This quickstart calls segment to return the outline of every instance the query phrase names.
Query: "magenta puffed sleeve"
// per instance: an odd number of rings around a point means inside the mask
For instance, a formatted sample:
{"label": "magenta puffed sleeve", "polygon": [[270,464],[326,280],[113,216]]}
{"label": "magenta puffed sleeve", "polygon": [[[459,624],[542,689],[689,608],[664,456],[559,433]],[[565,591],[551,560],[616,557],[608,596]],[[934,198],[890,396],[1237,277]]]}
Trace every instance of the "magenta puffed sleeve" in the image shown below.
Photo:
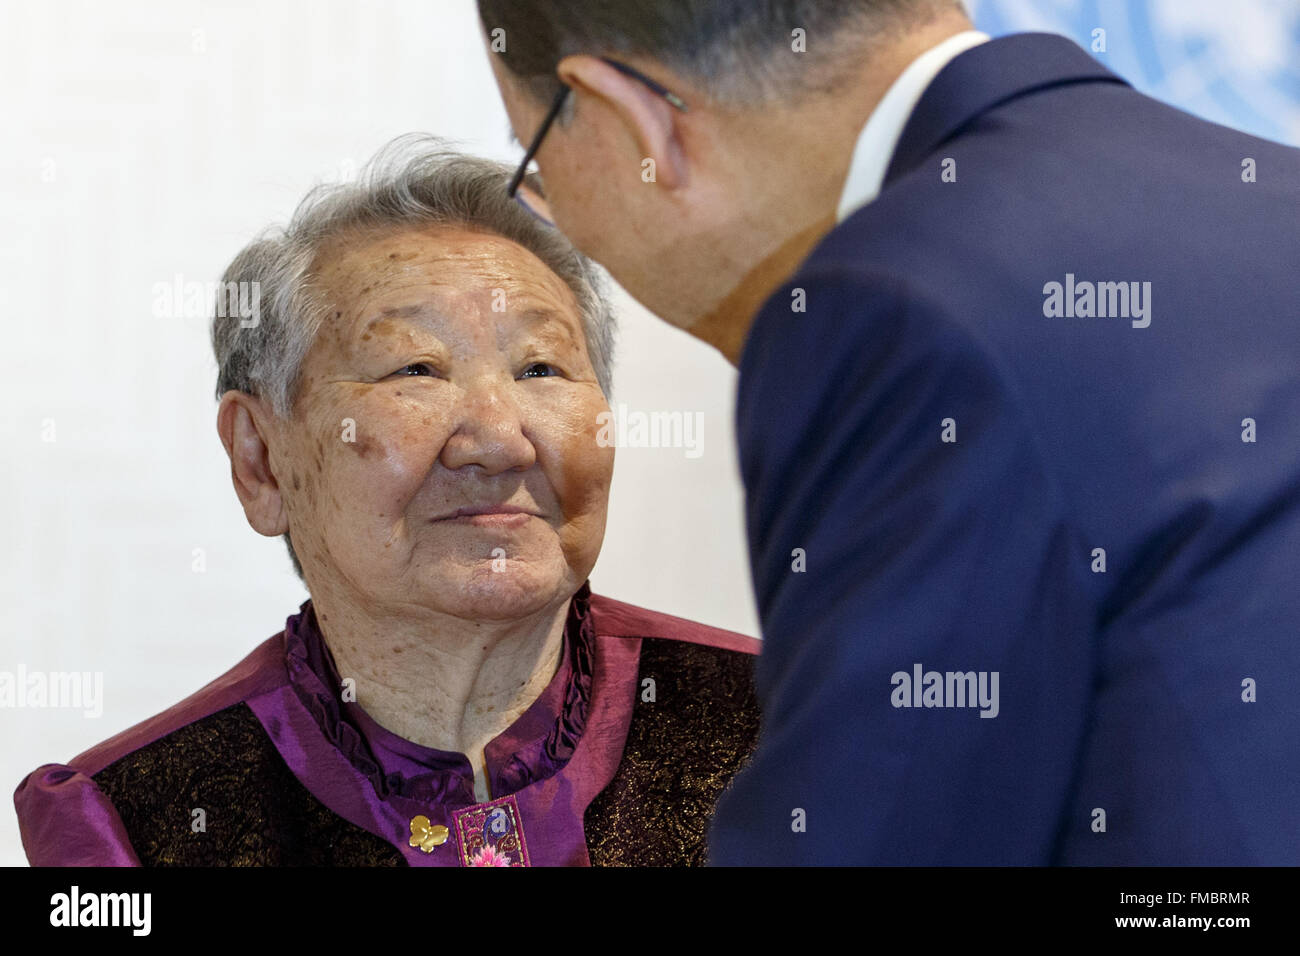
{"label": "magenta puffed sleeve", "polygon": [[29,861],[34,866],[141,866],[140,862],[128,838],[124,825],[112,803],[90,777],[65,765],[47,764],[34,771],[23,780],[14,795],[22,842]]}

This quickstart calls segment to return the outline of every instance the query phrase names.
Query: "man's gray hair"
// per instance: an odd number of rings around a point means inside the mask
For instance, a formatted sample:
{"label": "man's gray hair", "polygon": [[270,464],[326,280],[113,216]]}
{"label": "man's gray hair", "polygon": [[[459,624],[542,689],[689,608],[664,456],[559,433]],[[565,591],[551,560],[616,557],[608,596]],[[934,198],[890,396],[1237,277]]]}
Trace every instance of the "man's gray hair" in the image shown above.
{"label": "man's gray hair", "polygon": [[[505,193],[513,169],[497,162],[461,154],[436,137],[410,133],[388,143],[361,169],[355,181],[317,186],[302,200],[287,226],[270,228],[239,252],[223,274],[220,290],[240,289],[239,301],[257,303],[257,312],[223,309],[219,299],[210,335],[218,367],[216,395],[233,389],[265,398],[279,417],[291,417],[303,361],[332,307],[315,285],[312,271],[326,245],[377,231],[442,224],[481,230],[511,240],[534,254],[566,284],[575,297],[591,363],[603,393],[610,396],[615,324],[603,274],[555,229],[543,223]],[[290,556],[300,577],[303,571],[286,533]]]}
{"label": "man's gray hair", "polygon": [[476,0],[489,47],[539,102],[549,100],[558,88],[556,65],[565,56],[579,53],[616,57],[642,57],[657,61],[695,82],[717,101],[743,105],[793,99],[811,92],[835,89],[865,48],[897,37],[908,28],[955,9],[965,10],[960,0],[614,0]]}

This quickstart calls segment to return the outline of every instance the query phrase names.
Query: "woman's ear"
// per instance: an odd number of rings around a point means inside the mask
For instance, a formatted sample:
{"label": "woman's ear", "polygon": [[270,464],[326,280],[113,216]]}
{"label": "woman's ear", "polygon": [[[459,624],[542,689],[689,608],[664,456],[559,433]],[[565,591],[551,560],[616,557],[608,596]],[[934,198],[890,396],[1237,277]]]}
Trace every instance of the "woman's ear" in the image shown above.
{"label": "woman's ear", "polygon": [[232,389],[221,397],[217,415],[217,431],[231,461],[232,483],[243,507],[250,526],[261,534],[272,537],[282,535],[289,530],[287,513],[277,478],[271,469],[270,440],[274,434],[271,410],[260,398]]}
{"label": "woman's ear", "polygon": [[558,77],[579,95],[593,98],[605,106],[637,144],[642,160],[650,159],[654,161],[655,182],[670,189],[677,189],[687,182],[687,164],[679,129],[680,113],[662,97],[637,80],[626,75],[598,57],[584,54],[577,54],[564,57],[557,66]]}

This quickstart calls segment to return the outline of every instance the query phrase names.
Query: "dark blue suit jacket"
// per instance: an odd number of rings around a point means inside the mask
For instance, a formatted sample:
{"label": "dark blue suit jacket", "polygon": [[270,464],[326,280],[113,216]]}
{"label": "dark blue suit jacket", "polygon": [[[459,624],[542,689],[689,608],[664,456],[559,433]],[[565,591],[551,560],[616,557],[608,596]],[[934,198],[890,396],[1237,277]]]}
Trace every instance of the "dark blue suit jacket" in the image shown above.
{"label": "dark blue suit jacket", "polygon": [[956,57],[925,92],[896,149],[881,196],[836,227],[758,314],[741,359],[737,419],[752,568],[766,643],[757,666],[765,729],[752,763],[721,801],[710,840],[713,863],[1028,864],[1300,864],[1300,152],[1200,120],[1138,93],[1065,38],[1028,33],[992,41]]}

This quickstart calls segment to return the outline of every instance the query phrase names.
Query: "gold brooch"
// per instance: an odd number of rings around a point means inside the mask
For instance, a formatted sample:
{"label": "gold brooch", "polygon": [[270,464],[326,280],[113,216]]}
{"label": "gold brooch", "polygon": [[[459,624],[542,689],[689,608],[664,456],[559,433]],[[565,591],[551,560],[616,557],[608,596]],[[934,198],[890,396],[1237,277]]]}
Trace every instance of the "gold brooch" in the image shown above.
{"label": "gold brooch", "polygon": [[431,825],[430,821],[425,815],[418,815],[410,820],[411,836],[409,842],[410,847],[417,847],[426,853],[431,853],[434,849],[447,841],[449,837],[449,829],[442,825]]}

